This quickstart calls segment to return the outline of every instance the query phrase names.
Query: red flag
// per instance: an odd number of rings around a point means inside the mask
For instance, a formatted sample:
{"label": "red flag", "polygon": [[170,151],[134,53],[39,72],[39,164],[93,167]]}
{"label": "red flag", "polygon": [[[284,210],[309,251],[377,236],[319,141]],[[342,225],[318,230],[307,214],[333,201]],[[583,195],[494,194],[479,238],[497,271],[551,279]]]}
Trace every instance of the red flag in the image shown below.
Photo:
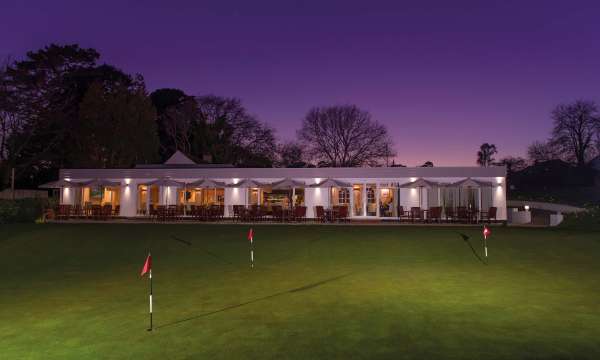
{"label": "red flag", "polygon": [[147,257],[140,276],[143,276],[150,271],[151,271],[152,261],[152,259],[150,253]]}
{"label": "red flag", "polygon": [[484,226],[483,233],[485,239],[487,239],[487,238],[491,233],[491,232],[487,226]]}
{"label": "red flag", "polygon": [[253,230],[251,227],[248,233],[248,240],[251,242],[253,242]]}

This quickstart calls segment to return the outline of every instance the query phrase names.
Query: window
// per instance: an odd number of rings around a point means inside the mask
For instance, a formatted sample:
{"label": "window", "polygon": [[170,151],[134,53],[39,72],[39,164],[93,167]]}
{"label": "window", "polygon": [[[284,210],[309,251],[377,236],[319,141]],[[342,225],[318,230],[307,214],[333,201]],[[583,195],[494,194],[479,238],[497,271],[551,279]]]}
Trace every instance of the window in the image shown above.
{"label": "window", "polygon": [[349,204],[350,200],[350,194],[349,190],[345,188],[341,188],[339,192],[339,204]]}

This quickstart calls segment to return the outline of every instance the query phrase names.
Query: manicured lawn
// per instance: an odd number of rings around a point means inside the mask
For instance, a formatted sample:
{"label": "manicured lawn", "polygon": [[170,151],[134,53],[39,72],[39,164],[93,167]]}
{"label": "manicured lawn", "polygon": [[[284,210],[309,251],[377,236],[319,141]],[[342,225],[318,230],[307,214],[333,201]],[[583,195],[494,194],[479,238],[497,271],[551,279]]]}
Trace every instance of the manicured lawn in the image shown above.
{"label": "manicured lawn", "polygon": [[[250,271],[245,225],[194,225],[52,224],[0,226],[0,359],[53,359],[114,358],[155,359],[317,358],[472,359],[599,359],[600,351],[600,233],[573,230],[493,228],[488,266],[481,263],[457,232],[468,234],[475,249],[481,254],[480,229],[360,226],[255,226],[256,268]],[[149,247],[154,257],[155,331],[147,333],[147,280],[138,276]],[[173,236],[192,243],[191,247],[174,240]]]}

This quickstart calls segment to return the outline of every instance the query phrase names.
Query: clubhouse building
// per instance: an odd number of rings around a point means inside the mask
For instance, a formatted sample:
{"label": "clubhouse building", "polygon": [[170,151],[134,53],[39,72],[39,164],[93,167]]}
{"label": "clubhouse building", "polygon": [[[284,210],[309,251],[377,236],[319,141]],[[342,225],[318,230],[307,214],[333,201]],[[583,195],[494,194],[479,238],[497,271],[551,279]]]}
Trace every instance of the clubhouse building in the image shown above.
{"label": "clubhouse building", "polygon": [[150,216],[157,208],[176,207],[184,214],[191,214],[196,207],[218,206],[225,218],[233,217],[236,208],[260,207],[267,213],[273,209],[303,207],[307,219],[319,217],[324,209],[346,207],[347,219],[400,219],[408,213],[417,209],[423,218],[432,217],[436,207],[435,216],[448,219],[464,209],[476,217],[492,209],[497,220],[506,220],[506,169],[501,167],[387,167],[329,168],[238,168],[227,165],[197,164],[180,152],[176,153],[163,164],[151,165],[141,165],[127,169],[60,169],[59,180],[41,187],[60,189],[60,204],[79,209],[110,205],[114,216],[129,218]]}

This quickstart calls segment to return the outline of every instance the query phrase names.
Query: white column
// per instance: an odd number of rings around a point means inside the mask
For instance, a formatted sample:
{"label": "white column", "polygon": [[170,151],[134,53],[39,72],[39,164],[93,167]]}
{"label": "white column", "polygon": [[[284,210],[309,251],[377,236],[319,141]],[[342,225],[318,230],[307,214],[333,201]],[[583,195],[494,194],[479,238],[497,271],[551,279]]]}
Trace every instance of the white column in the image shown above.
{"label": "white column", "polygon": [[151,186],[146,185],[146,214],[149,215],[150,215],[150,208],[151,190]]}
{"label": "white column", "polygon": [[375,192],[376,211],[376,216],[379,217],[381,216],[380,211],[380,190],[379,183],[376,183]]}
{"label": "white column", "polygon": [[366,216],[367,214],[367,184],[365,183],[363,183],[362,201],[362,216]]}
{"label": "white column", "polygon": [[354,190],[353,186],[349,189],[350,193],[350,202],[349,217],[354,217]]}

